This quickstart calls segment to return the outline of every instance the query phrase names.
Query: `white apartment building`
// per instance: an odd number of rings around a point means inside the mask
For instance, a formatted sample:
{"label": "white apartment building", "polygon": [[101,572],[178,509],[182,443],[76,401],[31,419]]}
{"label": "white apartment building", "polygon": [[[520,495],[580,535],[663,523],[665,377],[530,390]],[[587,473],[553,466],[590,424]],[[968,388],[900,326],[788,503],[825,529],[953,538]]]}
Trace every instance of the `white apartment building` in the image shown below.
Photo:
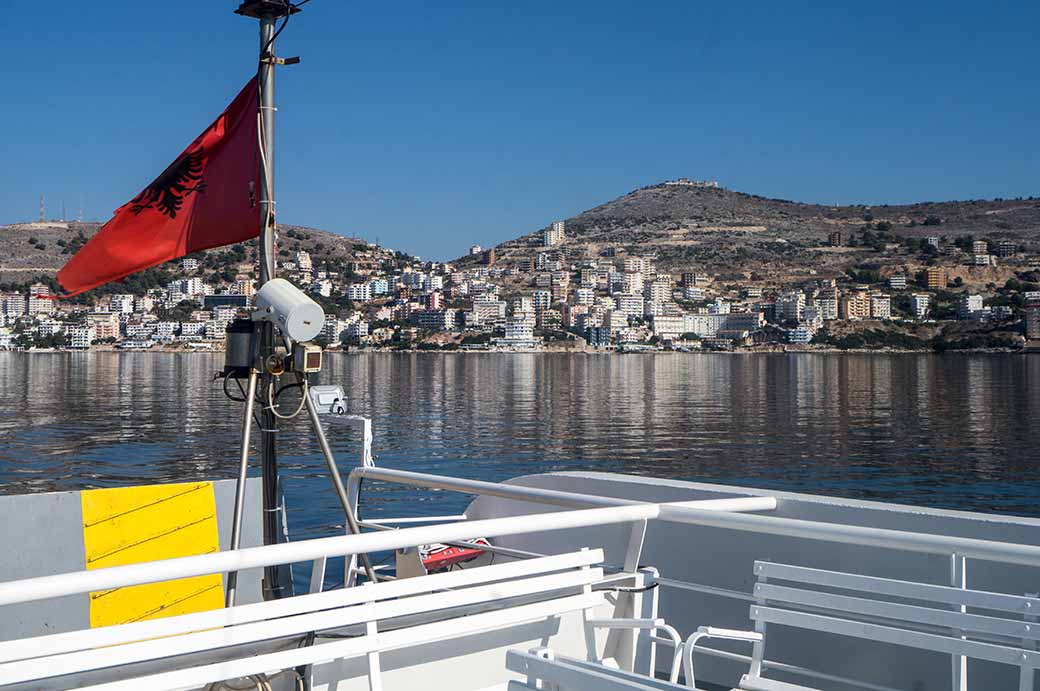
{"label": "white apartment building", "polygon": [[906,275],[892,275],[888,280],[888,286],[894,290],[901,290],[906,289],[908,283]]}
{"label": "white apartment building", "polygon": [[532,297],[533,307],[536,312],[542,310],[549,309],[552,303],[552,295],[551,291],[541,290],[535,290]]}
{"label": "white apartment building", "polygon": [[135,297],[131,294],[117,294],[110,297],[109,310],[114,313],[125,314],[133,314],[135,306]]}
{"label": "white apartment building", "polygon": [[535,310],[533,299],[529,296],[522,296],[513,300],[511,307],[513,315],[521,313],[529,313],[533,314]]}
{"label": "white apartment building", "polygon": [[478,244],[470,245],[469,252],[470,256],[477,255],[482,254],[483,250],[482,246]]}
{"label": "white apartment building", "polygon": [[645,296],[647,300],[663,303],[672,301],[672,290],[671,281],[665,277],[659,277],[645,286]]}
{"label": "white apartment building", "polygon": [[342,333],[342,337],[348,340],[359,340],[368,334],[368,322],[365,322],[364,319],[355,319],[357,320],[346,325],[346,330]]}
{"label": "white apartment building", "polygon": [[625,317],[642,317],[644,310],[644,303],[643,296],[639,293],[622,293],[615,296],[615,311]]}
{"label": "white apartment building", "polygon": [[347,326],[346,322],[333,315],[326,315],[320,335],[320,337],[329,343],[339,343],[342,335]]}
{"label": "white apartment building", "polygon": [[788,342],[794,344],[809,344],[814,336],[814,331],[811,326],[802,325],[787,332]]}
{"label": "white apartment building", "polygon": [[638,272],[625,272],[622,276],[622,284],[621,289],[623,293],[643,293],[644,289],[644,278],[642,273]]}
{"label": "white apartment building", "polygon": [[183,291],[189,295],[194,296],[204,295],[207,286],[204,283],[201,278],[193,277],[183,281]]}
{"label": "white apartment building", "polygon": [[562,244],[565,238],[565,221],[554,221],[543,233],[543,245],[546,247],[553,247]]}
{"label": "white apartment building", "polygon": [[704,314],[686,314],[684,317],[683,333],[693,333],[700,337],[715,337],[719,330],[725,328],[730,315]]}
{"label": "white apartment building", "polygon": [[239,310],[237,306],[224,305],[213,307],[212,311],[213,319],[222,322],[229,323],[237,317]]}
{"label": "white apartment building", "polygon": [[206,322],[182,322],[180,325],[180,333],[182,340],[194,338],[204,334],[205,332]]}
{"label": "white apartment building", "polygon": [[26,314],[28,304],[25,295],[18,293],[10,293],[3,296],[3,311],[6,316],[11,317],[17,317]]}
{"label": "white apartment building", "polygon": [[199,263],[198,259],[186,257],[181,260],[181,267],[183,271],[189,272],[193,272],[199,269]]}
{"label": "white apartment building", "polygon": [[678,338],[684,333],[685,317],[680,315],[654,315],[652,324],[654,335],[663,340],[668,339],[668,340]]}
{"label": "white apartment building", "polygon": [[804,293],[801,291],[785,291],[778,296],[775,302],[776,318],[779,321],[793,321],[798,322],[802,320],[806,302]]}
{"label": "white apartment building", "polygon": [[389,292],[389,284],[386,278],[378,278],[370,281],[369,284],[370,292],[373,297],[385,295]]}
{"label": "white apartment building", "polygon": [[717,298],[714,302],[708,305],[708,310],[710,314],[727,315],[731,312],[731,305],[721,298]]}
{"label": "white apartment building", "polygon": [[485,324],[497,322],[505,319],[507,306],[505,302],[494,298],[482,296],[474,300],[472,314],[473,312],[473,318],[477,324]]}
{"label": "white apartment building", "polygon": [[298,251],[295,256],[295,261],[297,268],[300,272],[308,273],[313,270],[313,265],[312,260],[308,252],[304,251]]}
{"label": "white apartment building", "polygon": [[365,283],[360,283],[358,284],[351,284],[348,288],[347,294],[349,299],[354,302],[365,302],[372,299],[371,289],[369,284]]}
{"label": "white apartment building", "polygon": [[[157,328],[152,323],[128,323],[125,327],[126,337],[131,340],[145,340],[150,339]],[[220,338],[223,338],[223,325],[221,325]]]}
{"label": "white apartment building", "polygon": [[983,312],[983,296],[975,294],[965,294],[960,297],[958,305],[958,317],[961,319],[973,319],[976,313]]}
{"label": "white apartment building", "polygon": [[164,342],[174,341],[180,326],[179,322],[167,321],[155,322],[155,339]]}
{"label": "white apartment building", "polygon": [[151,312],[154,309],[155,303],[154,297],[147,295],[134,298],[134,308],[136,312],[143,313]]}
{"label": "white apartment building", "polygon": [[683,287],[683,298],[690,301],[703,301],[706,297],[705,289],[695,286],[689,285]]}
{"label": "white apartment building", "polygon": [[920,294],[916,293],[911,296],[911,303],[915,318],[920,320],[926,319],[929,307],[930,297],[928,294]]}
{"label": "white apartment building", "polygon": [[891,299],[889,295],[870,295],[870,310],[872,319],[891,319]]}
{"label": "white apartment building", "polygon": [[28,304],[28,310],[29,314],[49,314],[53,311],[55,306],[53,300],[50,299],[51,293],[48,287],[41,283],[37,283],[30,286]]}
{"label": "white apartment building", "polygon": [[95,341],[95,332],[93,327],[83,326],[75,326],[70,329],[69,334],[69,345],[71,348],[84,349],[88,348]]}
{"label": "white apartment building", "polygon": [[595,291],[591,288],[578,288],[575,293],[575,298],[576,304],[588,306],[593,304],[595,300]]}
{"label": "white apartment building", "polygon": [[839,315],[839,299],[832,293],[815,297],[814,306],[820,319],[825,321],[838,319]]}
{"label": "white apartment building", "polygon": [[50,337],[62,331],[64,327],[64,324],[56,320],[50,319],[45,319],[39,322],[38,329],[40,336],[45,337]]}
{"label": "white apartment building", "polygon": [[332,281],[326,279],[317,281],[312,284],[311,291],[323,297],[331,297],[333,286]]}

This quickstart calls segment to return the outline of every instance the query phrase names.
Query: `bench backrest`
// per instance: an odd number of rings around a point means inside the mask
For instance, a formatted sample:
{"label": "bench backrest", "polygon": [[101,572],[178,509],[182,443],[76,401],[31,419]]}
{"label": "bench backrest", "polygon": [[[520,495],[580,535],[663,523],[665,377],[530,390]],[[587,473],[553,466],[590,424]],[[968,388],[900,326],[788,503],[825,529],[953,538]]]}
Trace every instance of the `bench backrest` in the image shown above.
{"label": "bench backrest", "polygon": [[526,691],[532,689],[557,688],[573,691],[689,691],[688,687],[609,667],[602,664],[566,657],[557,657],[549,650],[544,649],[537,652],[508,651],[506,662],[507,670],[526,676],[526,682],[512,682],[508,691]]}
{"label": "bench backrest", "polygon": [[[104,689],[175,688],[197,686],[274,669],[284,669],[413,645],[593,607],[603,602],[603,594],[593,592],[590,585],[602,579],[602,550],[596,549],[318,593],[175,617],[5,642],[0,642],[0,686],[178,657],[158,671],[123,680],[114,669],[116,681],[96,686]],[[274,641],[306,637],[309,633],[352,627],[356,637],[271,653],[256,654]],[[200,661],[200,656],[234,647],[240,656],[211,665]],[[485,611],[473,614],[475,606]]]}
{"label": "bench backrest", "polygon": [[[768,624],[806,629],[1021,667],[1023,678],[1032,678],[1032,670],[1040,667],[1040,654],[1034,647],[1040,636],[1040,626],[1032,620],[1040,610],[1040,598],[1029,597],[891,579],[765,562],[756,562],[754,567],[757,580],[750,616],[759,632],[764,633]],[[764,654],[763,646],[757,646],[755,653],[759,664]],[[760,665],[753,664],[752,676],[760,674]]]}

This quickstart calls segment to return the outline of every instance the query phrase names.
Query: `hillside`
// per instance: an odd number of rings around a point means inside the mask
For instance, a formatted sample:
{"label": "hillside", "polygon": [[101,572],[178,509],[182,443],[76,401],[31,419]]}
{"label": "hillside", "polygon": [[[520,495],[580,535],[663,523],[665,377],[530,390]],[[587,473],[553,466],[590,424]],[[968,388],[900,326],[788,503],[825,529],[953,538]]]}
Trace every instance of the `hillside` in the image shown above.
{"label": "hillside", "polygon": [[[84,243],[100,229],[100,223],[56,222],[15,224],[0,227],[0,244],[4,249],[0,262],[0,285],[14,285],[23,284],[42,276],[53,276],[75,252]],[[311,255],[314,266],[320,268],[324,265],[341,270],[344,265],[351,262],[367,263],[376,261],[392,252],[355,237],[348,237],[317,229],[288,225],[279,226],[279,261],[291,260],[297,251],[306,251]],[[255,261],[255,243],[250,242],[204,251],[195,255],[215,271],[231,270],[236,265]]]}
{"label": "hillside", "polygon": [[[722,188],[664,183],[640,189],[566,220],[566,240],[561,247],[569,260],[614,254],[655,254],[662,268],[699,267],[739,271],[810,260],[803,251],[827,245],[830,233],[842,232],[842,247],[826,248],[823,264],[853,261],[862,253],[847,247],[850,236],[858,248],[883,242],[898,243],[931,235],[944,236],[950,241],[963,235],[1011,240],[1033,246],[1040,240],[1040,199],[923,202],[909,205],[856,206],[823,206],[762,197]],[[496,246],[498,262],[529,256],[543,250],[541,230]],[[460,261],[467,264],[477,258],[463,257]]]}

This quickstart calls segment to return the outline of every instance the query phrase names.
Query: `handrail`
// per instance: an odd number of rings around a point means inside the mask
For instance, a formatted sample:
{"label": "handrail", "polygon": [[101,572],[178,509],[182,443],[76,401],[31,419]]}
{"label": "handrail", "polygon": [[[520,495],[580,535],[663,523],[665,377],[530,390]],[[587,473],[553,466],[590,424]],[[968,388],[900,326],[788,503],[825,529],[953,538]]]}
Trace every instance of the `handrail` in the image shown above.
{"label": "handrail", "polygon": [[878,528],[739,513],[721,513],[662,503],[659,520],[814,540],[837,542],[923,553],[945,555],[955,554],[962,557],[1040,567],[1040,546]]}
{"label": "handrail", "polygon": [[[370,466],[356,468],[349,473],[349,481],[355,483],[361,479],[378,480],[430,489],[438,489],[538,503],[578,508],[639,505],[653,502],[612,497],[596,496],[579,493],[449,477],[417,472]],[[698,507],[707,510],[714,509],[728,511],[739,510],[754,511],[775,509],[778,503],[774,496],[738,497],[720,499],[694,500]]]}
{"label": "handrail", "polygon": [[519,521],[511,517],[409,528],[380,532],[322,538],[84,571],[73,572],[0,583],[0,606],[64,596],[209,574],[307,561],[323,557],[393,550],[427,543],[596,526],[654,519],[659,514],[660,506],[656,504],[640,504],[635,506],[612,507],[538,514]]}
{"label": "handrail", "polygon": [[[1040,546],[914,532],[741,513],[740,501],[772,500],[775,508],[776,500],[771,497],[745,497],[732,499],[708,500],[702,503],[716,503],[729,508],[721,510],[708,510],[694,502],[663,503],[657,520],[797,538],[844,543],[939,555],[948,555],[1040,567]],[[459,479],[423,473],[371,467],[356,469],[351,473],[350,480],[375,479],[402,484],[540,503],[570,505],[631,505],[634,500],[594,496],[577,493]],[[761,510],[762,506],[742,511]]]}

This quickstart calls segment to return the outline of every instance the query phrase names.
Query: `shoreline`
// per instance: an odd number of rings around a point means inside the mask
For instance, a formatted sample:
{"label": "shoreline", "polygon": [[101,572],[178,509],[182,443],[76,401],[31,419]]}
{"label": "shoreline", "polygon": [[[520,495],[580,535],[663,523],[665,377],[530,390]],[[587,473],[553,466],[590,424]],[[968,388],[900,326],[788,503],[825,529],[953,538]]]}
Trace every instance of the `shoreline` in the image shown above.
{"label": "shoreline", "polygon": [[[761,355],[930,355],[934,356],[953,355],[1040,355],[1040,348],[1009,349],[989,348],[939,351],[918,349],[882,349],[790,348],[678,351],[674,350],[652,350],[625,352],[590,349],[487,350],[367,348],[348,350],[324,350],[325,355],[359,356],[368,354],[433,355],[559,355],[564,354],[601,356],[691,355],[695,356],[710,355],[742,356]],[[0,354],[45,355],[64,355],[106,353],[164,355],[218,355],[225,351],[221,348],[198,350],[161,348],[125,350],[107,347],[93,348],[86,349],[41,349],[0,351]]]}

